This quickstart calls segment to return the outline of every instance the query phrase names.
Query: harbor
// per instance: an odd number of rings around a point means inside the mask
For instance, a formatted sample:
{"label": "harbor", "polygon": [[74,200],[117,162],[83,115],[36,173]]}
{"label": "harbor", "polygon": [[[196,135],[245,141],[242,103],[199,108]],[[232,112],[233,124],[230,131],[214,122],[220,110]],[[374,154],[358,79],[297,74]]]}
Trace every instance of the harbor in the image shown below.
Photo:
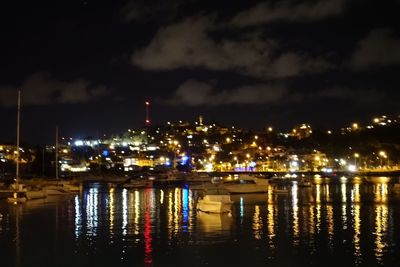
{"label": "harbor", "polygon": [[197,204],[204,194],[202,190],[195,189],[189,184],[174,186],[139,188],[116,187],[109,183],[84,182],[81,192],[29,201],[23,204],[13,205],[0,199],[0,243],[3,248],[0,253],[5,266],[64,266],[85,265],[108,266],[112,265],[125,266],[199,266],[238,265],[266,266],[298,265],[319,266],[325,263],[348,266],[395,266],[400,259],[399,247],[395,245],[400,242],[398,230],[400,209],[400,193],[393,192],[395,185],[390,181],[377,178],[372,180],[346,179],[334,180],[322,177],[309,187],[299,187],[295,181],[288,186],[289,194],[274,194],[271,184],[266,193],[231,194],[232,205],[230,212],[218,214],[198,211]]}

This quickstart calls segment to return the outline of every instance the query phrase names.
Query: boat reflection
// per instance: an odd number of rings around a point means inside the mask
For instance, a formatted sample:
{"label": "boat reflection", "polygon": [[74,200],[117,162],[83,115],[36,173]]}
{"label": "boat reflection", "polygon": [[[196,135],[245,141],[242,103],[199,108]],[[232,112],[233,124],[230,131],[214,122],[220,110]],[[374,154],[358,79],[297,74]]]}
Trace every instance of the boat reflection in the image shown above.
{"label": "boat reflection", "polygon": [[198,226],[201,231],[205,233],[215,233],[223,231],[228,231],[231,229],[232,219],[232,215],[229,213],[219,214],[215,214],[207,213],[199,211],[198,213],[197,211],[197,216],[199,224]]}
{"label": "boat reflection", "polygon": [[[166,254],[175,256],[176,250],[191,254],[189,247],[203,246],[204,252],[216,242],[236,243],[233,249],[258,246],[254,256],[261,256],[268,261],[282,261],[282,252],[286,249],[308,253],[318,261],[332,258],[338,252],[348,265],[365,265],[371,261],[375,264],[390,265],[392,259],[399,259],[398,219],[400,201],[395,194],[388,194],[388,183],[360,183],[351,178],[343,179],[337,177],[328,183],[320,183],[308,188],[300,187],[294,182],[289,194],[277,195],[270,191],[264,194],[232,195],[234,202],[231,214],[210,214],[196,211],[196,202],[200,192],[190,190],[186,187],[157,189],[151,188],[130,190],[99,185],[87,186],[81,195],[75,195],[60,201],[61,197],[56,197],[52,203],[47,200],[32,201],[22,205],[0,207],[0,241],[12,248],[3,253],[11,253],[13,262],[17,247],[21,246],[20,259],[28,255],[25,243],[31,245],[26,229],[32,229],[28,217],[47,211],[46,219],[53,235],[45,237],[53,242],[59,256],[67,256],[66,252],[61,251],[66,245],[60,243],[66,240],[74,246],[71,250],[80,257],[87,255],[95,255],[101,257],[100,253],[107,249],[113,251],[112,260],[126,266],[129,260],[136,259],[135,263],[144,266],[157,265]],[[13,212],[19,213],[17,225]],[[33,219],[43,220],[44,213]],[[17,245],[14,240],[18,236],[22,238]],[[13,266],[16,262],[12,263],[4,266]],[[12,243],[6,239],[13,239]]]}

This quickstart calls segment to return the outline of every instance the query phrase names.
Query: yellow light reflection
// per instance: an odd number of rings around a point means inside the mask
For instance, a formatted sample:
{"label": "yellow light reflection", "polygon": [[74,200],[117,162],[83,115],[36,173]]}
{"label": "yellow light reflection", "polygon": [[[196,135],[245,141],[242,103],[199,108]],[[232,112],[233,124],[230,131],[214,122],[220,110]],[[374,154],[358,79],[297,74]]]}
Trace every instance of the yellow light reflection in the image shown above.
{"label": "yellow light reflection", "polygon": [[359,203],[361,199],[360,192],[360,184],[354,184],[351,196],[351,201],[354,203]]}
{"label": "yellow light reflection", "polygon": [[362,259],[361,244],[360,240],[361,230],[361,223],[360,210],[360,206],[359,204],[355,204],[354,207],[354,237],[353,235],[354,251],[355,261],[356,265],[359,265],[360,264]]}
{"label": "yellow light reflection", "polygon": [[318,233],[320,232],[321,218],[321,185],[316,185],[316,219],[316,228]]}
{"label": "yellow light reflection", "polygon": [[171,190],[168,195],[168,237],[170,241],[172,238],[173,219],[173,194]]}
{"label": "yellow light reflection", "polygon": [[298,245],[299,243],[299,231],[300,233],[299,226],[299,218],[298,213],[299,209],[298,204],[298,188],[297,184],[294,184],[292,188],[292,199],[293,219],[293,223],[292,227],[293,233],[293,245]]}
{"label": "yellow light reflection", "polygon": [[178,233],[179,229],[180,231],[180,226],[179,224],[180,220],[179,220],[181,212],[181,188],[175,188],[174,195],[174,234]]}
{"label": "yellow light reflection", "polygon": [[275,207],[272,200],[272,190],[269,190],[268,192],[268,196],[267,215],[268,213],[267,217],[268,221],[267,222],[269,246],[272,251],[275,251],[274,236],[275,238],[275,211],[276,213]]}
{"label": "yellow light reflection", "polygon": [[140,195],[138,190],[134,191],[134,234],[137,235],[139,234],[139,228],[140,210]]}
{"label": "yellow light reflection", "polygon": [[377,260],[379,263],[383,263],[383,258],[385,250],[385,249],[388,245],[384,238],[384,237],[387,233],[388,227],[388,208],[386,204],[380,204],[376,206],[375,211],[375,245],[375,256]]}
{"label": "yellow light reflection", "polygon": [[325,192],[326,202],[329,203],[330,201],[330,191],[329,184],[326,184],[325,187]]}
{"label": "yellow light reflection", "polygon": [[259,240],[262,238],[261,235],[262,231],[262,227],[263,223],[262,224],[262,219],[260,216],[260,207],[257,205],[256,204],[253,218],[253,222],[252,226],[255,240],[256,239]]}
{"label": "yellow light reflection", "polygon": [[327,222],[328,240],[328,244],[331,249],[333,249],[334,230],[334,215],[333,208],[331,205],[327,205],[326,207],[327,211],[326,218]]}
{"label": "yellow light reflection", "polygon": [[109,213],[110,229],[109,229],[111,234],[113,233],[114,223],[114,213],[115,208],[114,199],[114,188],[110,188],[109,193]]}
{"label": "yellow light reflection", "polygon": [[347,194],[346,185],[347,184],[343,183],[341,185],[342,206],[342,227],[343,229],[347,229],[347,204],[346,206],[347,198]]}
{"label": "yellow light reflection", "polygon": [[385,183],[379,183],[381,184],[376,184],[374,187],[374,194],[375,202],[380,203],[386,203],[387,201],[388,189],[388,185]]}

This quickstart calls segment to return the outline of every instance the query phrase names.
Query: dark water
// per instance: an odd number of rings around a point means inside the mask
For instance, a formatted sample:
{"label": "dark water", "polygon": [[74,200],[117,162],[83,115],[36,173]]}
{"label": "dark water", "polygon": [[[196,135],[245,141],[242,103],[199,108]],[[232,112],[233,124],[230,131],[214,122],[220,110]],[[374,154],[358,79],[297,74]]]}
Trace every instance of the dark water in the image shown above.
{"label": "dark water", "polygon": [[163,189],[142,189],[138,190],[112,189],[105,184],[87,184],[82,193],[68,197],[55,197],[15,206],[2,201],[0,205],[0,252],[1,266],[234,266],[400,266],[400,195],[391,194],[391,184],[371,184],[343,181],[335,183],[322,183],[311,188],[298,188],[295,184],[288,195],[258,194],[233,196],[234,203],[231,215],[218,215],[199,213],[194,210],[198,194],[188,187]]}

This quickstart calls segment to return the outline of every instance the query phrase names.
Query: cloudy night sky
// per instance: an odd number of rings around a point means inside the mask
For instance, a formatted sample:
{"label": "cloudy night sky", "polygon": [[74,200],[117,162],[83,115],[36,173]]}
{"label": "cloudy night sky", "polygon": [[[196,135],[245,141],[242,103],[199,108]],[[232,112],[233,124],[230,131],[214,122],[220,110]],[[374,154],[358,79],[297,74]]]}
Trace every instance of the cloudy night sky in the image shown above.
{"label": "cloudy night sky", "polygon": [[1,121],[0,142],[12,142],[15,138],[17,91],[22,90],[22,140],[30,142],[53,142],[55,124],[59,125],[63,136],[83,137],[122,132],[129,128],[142,126],[144,122],[144,100],[152,101],[151,118],[154,125],[180,119],[194,122],[200,113],[206,121],[214,121],[227,126],[235,125],[259,130],[268,125],[287,130],[295,123],[309,122],[316,128],[330,128],[339,127],[354,121],[365,122],[378,114],[399,115],[400,29],[397,23],[400,1],[335,0],[225,1],[188,0],[156,1],[70,1],[38,1],[1,3],[0,76],[0,117]]}

